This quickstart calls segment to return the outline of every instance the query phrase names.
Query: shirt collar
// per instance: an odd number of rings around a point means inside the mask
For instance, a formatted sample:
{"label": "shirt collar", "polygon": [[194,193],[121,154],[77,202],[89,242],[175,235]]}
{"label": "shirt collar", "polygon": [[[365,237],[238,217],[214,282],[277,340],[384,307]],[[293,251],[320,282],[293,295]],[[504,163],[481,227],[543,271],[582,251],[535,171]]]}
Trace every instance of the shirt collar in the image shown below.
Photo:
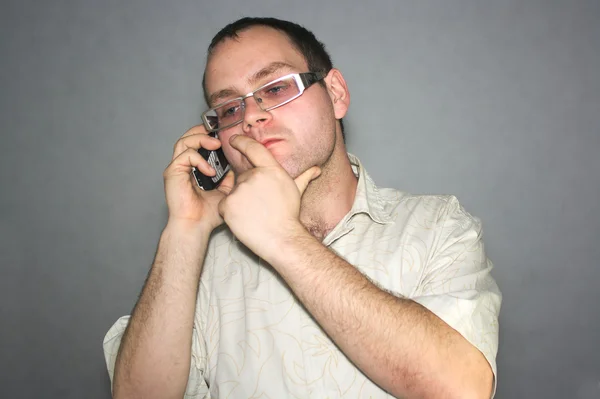
{"label": "shirt collar", "polygon": [[381,197],[378,189],[374,182],[368,174],[358,158],[352,154],[347,153],[354,173],[358,177],[357,190],[355,196],[354,202],[349,214],[349,219],[354,217],[356,214],[365,213],[374,221],[381,224],[392,223],[392,218],[390,214],[384,210],[385,201]]}

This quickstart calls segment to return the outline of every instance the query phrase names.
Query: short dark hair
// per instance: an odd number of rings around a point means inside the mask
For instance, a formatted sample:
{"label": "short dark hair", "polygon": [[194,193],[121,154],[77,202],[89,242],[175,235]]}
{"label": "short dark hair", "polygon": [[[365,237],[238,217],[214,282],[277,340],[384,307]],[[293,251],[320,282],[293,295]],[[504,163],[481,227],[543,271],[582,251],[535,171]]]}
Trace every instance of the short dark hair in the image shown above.
{"label": "short dark hair", "polygon": [[[333,67],[332,60],[323,43],[318,40],[313,33],[302,26],[295,23],[275,18],[265,17],[244,17],[227,25],[216,34],[211,41],[207,51],[207,61],[216,46],[226,39],[238,39],[240,33],[252,27],[259,26],[266,26],[277,30],[285,34],[292,44],[300,53],[304,58],[310,72],[323,72],[328,73]],[[206,72],[205,70],[202,83],[206,102],[209,103],[205,82]],[[345,141],[344,127],[342,119],[339,119],[342,135]],[[324,81],[318,82],[324,86]]]}

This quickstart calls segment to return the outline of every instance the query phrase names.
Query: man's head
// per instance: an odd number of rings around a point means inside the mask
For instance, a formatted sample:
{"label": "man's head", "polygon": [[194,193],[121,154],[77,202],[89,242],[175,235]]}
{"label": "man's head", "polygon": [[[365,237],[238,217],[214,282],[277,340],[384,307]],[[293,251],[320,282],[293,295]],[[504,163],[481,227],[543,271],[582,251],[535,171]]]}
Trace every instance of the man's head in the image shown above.
{"label": "man's head", "polygon": [[267,112],[262,110],[252,97],[246,99],[245,119],[238,125],[219,132],[225,153],[237,173],[250,168],[249,162],[238,152],[227,145],[232,134],[246,134],[259,141],[281,139],[268,148],[292,177],[315,164],[321,165],[328,161],[335,149],[344,148],[341,121],[348,107],[349,95],[341,73],[332,67],[332,62],[324,47],[311,32],[296,24],[271,18],[244,18],[225,27],[213,39],[208,50],[207,64],[203,82],[206,102],[211,107],[235,97],[243,96],[270,81],[291,73],[323,72],[327,75],[320,82],[309,87],[301,96],[287,104]]}

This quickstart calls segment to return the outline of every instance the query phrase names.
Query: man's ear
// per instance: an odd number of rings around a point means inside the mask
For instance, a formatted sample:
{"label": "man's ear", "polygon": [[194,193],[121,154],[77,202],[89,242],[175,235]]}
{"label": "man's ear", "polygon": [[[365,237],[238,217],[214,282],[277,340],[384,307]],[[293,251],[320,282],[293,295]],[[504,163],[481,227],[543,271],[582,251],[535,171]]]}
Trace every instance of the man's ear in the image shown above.
{"label": "man's ear", "polygon": [[350,94],[341,72],[337,69],[333,68],[329,72],[325,78],[328,93],[330,96],[334,110],[335,118],[338,119],[342,119],[347,112],[350,102]]}

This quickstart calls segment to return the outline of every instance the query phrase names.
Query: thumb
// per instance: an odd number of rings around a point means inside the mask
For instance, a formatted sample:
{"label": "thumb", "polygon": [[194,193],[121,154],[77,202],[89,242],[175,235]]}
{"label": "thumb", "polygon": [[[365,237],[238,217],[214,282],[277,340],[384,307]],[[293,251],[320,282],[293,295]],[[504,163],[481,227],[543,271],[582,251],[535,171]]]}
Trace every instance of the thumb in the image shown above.
{"label": "thumb", "polygon": [[235,175],[233,171],[229,170],[226,175],[225,177],[217,189],[221,192],[227,195],[231,192],[234,186],[235,182]]}
{"label": "thumb", "polygon": [[218,208],[219,215],[224,219],[225,211],[226,211],[225,206],[225,201],[227,198],[226,196],[219,201]]}
{"label": "thumb", "polygon": [[311,181],[321,175],[321,169],[317,166],[315,166],[310,168],[294,179],[301,196],[304,192]]}

